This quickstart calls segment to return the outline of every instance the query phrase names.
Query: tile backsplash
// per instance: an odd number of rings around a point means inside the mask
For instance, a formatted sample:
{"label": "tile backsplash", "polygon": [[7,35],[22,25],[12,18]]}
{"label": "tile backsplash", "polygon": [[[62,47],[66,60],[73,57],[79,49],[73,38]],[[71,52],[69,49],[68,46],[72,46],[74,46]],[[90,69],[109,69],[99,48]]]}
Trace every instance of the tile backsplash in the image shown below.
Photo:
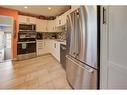
{"label": "tile backsplash", "polygon": [[43,39],[57,39],[66,40],[66,32],[51,32],[53,33],[49,32],[43,32]]}

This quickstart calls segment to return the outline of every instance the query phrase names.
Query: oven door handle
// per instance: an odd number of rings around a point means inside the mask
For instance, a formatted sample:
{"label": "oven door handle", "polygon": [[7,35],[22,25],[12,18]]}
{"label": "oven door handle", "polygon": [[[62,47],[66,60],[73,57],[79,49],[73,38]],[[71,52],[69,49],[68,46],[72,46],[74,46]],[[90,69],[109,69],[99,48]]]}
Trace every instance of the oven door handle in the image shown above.
{"label": "oven door handle", "polygon": [[27,43],[36,43],[36,41],[32,41],[28,42],[18,42],[18,44]]}

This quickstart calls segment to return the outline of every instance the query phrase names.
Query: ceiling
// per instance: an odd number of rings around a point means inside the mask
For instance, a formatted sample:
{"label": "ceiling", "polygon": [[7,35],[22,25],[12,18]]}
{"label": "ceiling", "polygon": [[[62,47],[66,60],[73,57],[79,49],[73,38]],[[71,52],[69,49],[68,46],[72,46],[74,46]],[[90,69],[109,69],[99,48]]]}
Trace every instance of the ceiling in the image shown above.
{"label": "ceiling", "polygon": [[[60,5],[62,6],[58,5],[51,6],[45,5],[41,6],[27,6],[29,8],[24,8],[25,6],[3,6],[3,7],[11,9],[14,9],[24,13],[27,13],[35,15],[40,15],[49,17],[50,16],[57,16],[65,12],[69,9],[70,9],[70,6],[68,6],[62,5],[64,6]],[[52,9],[47,9],[50,8]]]}

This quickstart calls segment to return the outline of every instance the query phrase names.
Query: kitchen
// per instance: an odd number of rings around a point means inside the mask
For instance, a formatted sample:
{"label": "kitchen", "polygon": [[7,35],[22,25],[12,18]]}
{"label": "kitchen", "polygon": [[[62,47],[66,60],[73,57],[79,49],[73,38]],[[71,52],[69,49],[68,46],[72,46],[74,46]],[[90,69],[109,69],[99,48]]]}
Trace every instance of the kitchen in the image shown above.
{"label": "kitchen", "polygon": [[[115,82],[109,83],[114,80],[119,82],[123,85],[127,86],[120,81],[123,79],[115,80],[113,76],[107,71],[109,67],[102,63],[106,62],[104,57],[107,56],[104,49],[108,46],[104,44],[107,39],[103,31],[108,31],[107,27],[108,23],[107,19],[109,15],[109,17],[115,16],[116,11],[112,9],[115,7],[96,6],[70,6],[0,6],[0,29],[1,33],[0,60],[0,77],[1,75],[0,84],[0,88],[3,89],[88,89],[119,88],[125,88],[122,86],[114,86],[118,83]],[[110,12],[110,10],[113,11],[111,16],[106,12]],[[6,33],[11,33],[11,36],[6,36],[5,37]],[[6,37],[9,41],[4,41]],[[106,81],[109,77],[111,79]],[[99,56],[103,54],[105,56]],[[109,45],[113,45],[113,43]],[[106,85],[110,85],[110,87]]]}
{"label": "kitchen", "polygon": [[[37,32],[35,33],[37,34],[33,33],[33,38],[35,38],[36,39],[29,39],[31,40],[27,42],[33,41],[32,42],[32,44],[34,40],[36,42],[35,46],[37,47],[35,49],[34,45],[30,45],[31,51],[32,50],[34,50],[33,53],[29,53],[29,56],[26,52],[26,60],[28,56],[33,57],[31,56],[35,57],[36,55],[39,56],[45,54],[51,53],[49,54],[52,54],[60,63],[60,45],[61,43],[66,44],[66,18],[67,12],[65,12],[65,13],[60,16],[59,16],[55,19],[52,17],[47,18],[50,20],[48,20],[38,19],[34,17],[25,16],[21,15],[19,15],[19,36],[23,36],[27,35],[32,36],[32,34],[28,34],[28,31],[26,34],[21,32],[24,30],[25,32],[26,30],[29,31]],[[23,51],[23,55],[19,53],[16,53],[20,55],[17,56],[19,60],[23,58],[24,60],[25,56]],[[21,43],[20,40],[22,40],[22,38],[20,37],[18,37],[19,39],[19,43]],[[20,51],[21,45],[18,47],[20,49],[16,51]],[[26,50],[24,49],[22,50],[26,51],[30,50],[30,49]],[[50,9],[47,8],[49,11],[50,13]],[[34,37],[34,35],[37,35],[37,38],[36,36]],[[30,25],[25,25],[25,24],[29,24]],[[31,46],[33,46],[33,49],[32,48]],[[34,27],[33,29],[31,28]],[[26,39],[27,40],[30,38]],[[24,45],[25,47],[25,44]]]}
{"label": "kitchen", "polygon": [[[3,74],[3,73],[0,74],[6,76],[1,79],[1,88],[20,88],[20,85],[22,85],[21,88],[39,88],[39,87],[44,89],[48,88],[61,89],[71,88],[66,79],[66,75],[65,71],[66,67],[66,42],[67,22],[66,24],[67,15],[71,12],[79,8],[79,6],[72,6],[74,7],[68,6],[61,6],[53,7],[55,6],[47,7],[42,6],[39,10],[43,8],[45,9],[41,11],[48,11],[47,14],[52,15],[55,10],[57,11],[55,15],[58,14],[60,15],[55,17],[54,16],[48,17],[40,16],[31,14],[26,12],[22,12],[22,10],[30,12],[33,12],[30,10],[37,10],[38,6],[37,7],[31,6],[25,7],[27,6],[17,7],[9,7],[7,6],[3,8],[6,8],[16,10],[21,10],[19,11],[18,12],[18,29],[16,26],[17,22],[12,20],[10,20],[10,25],[9,29],[13,31],[12,38],[13,36],[15,40],[16,38],[17,46],[17,51],[16,58],[12,57],[14,54],[12,51],[12,55],[9,60],[5,60],[7,61],[2,60],[3,64],[3,65],[8,64],[13,65],[11,66],[19,65],[18,67],[19,67],[18,71],[14,69],[12,70],[18,74],[12,72],[10,81],[14,80],[14,84],[12,81],[11,86],[9,81],[7,81],[10,76],[10,74],[8,77],[8,73]],[[34,77],[35,76],[32,71],[33,71],[39,73],[36,71],[39,71],[36,67],[37,64],[37,68],[42,61],[49,63],[48,68],[44,74],[44,76],[46,72],[47,76],[46,78],[50,78],[48,77],[50,76],[54,76],[58,73],[59,74],[55,77],[51,78],[51,81],[47,80],[43,81],[45,78],[40,78],[42,79],[41,84],[37,76],[37,79],[35,78],[29,79],[29,77]],[[25,83],[27,82],[35,80],[38,82],[39,86],[29,85],[31,84]],[[58,77],[58,75],[62,75],[61,77],[65,76],[64,78],[60,78],[59,82],[57,82],[61,84],[54,83],[54,78]],[[13,76],[18,76],[16,75],[21,75],[20,77],[23,78],[22,82],[18,83],[15,81],[19,81],[20,78],[18,79]],[[32,72],[30,69],[29,71],[30,66],[24,66],[31,63]],[[12,41],[12,43],[13,49],[11,47],[10,50],[12,50],[16,48],[16,46],[15,48]],[[44,59],[46,55],[49,60],[49,62],[46,61],[48,60],[43,59],[44,56]],[[9,20],[3,20],[4,23],[9,22]],[[3,30],[7,32],[6,27],[4,30],[4,24],[3,26]],[[41,62],[35,60],[39,59],[42,58]],[[21,64],[22,64],[24,68],[20,67],[20,63]],[[9,18],[14,19],[12,18],[4,16],[6,17],[5,19]],[[42,83],[47,85],[43,86],[42,87]],[[20,70],[24,70],[24,72],[22,73]],[[51,86],[50,87],[46,84],[50,84]],[[10,60],[14,60],[13,61],[12,64]],[[51,72],[52,68],[54,73]],[[62,8],[59,11],[58,8]],[[18,33],[15,33],[17,29]],[[65,81],[62,84],[61,81]],[[55,62],[54,61],[56,62],[51,64],[51,62]],[[34,63],[31,62],[32,59]],[[53,67],[52,66],[51,68],[52,64],[54,64]],[[25,81],[28,79],[30,81]],[[28,70],[30,73],[29,75]],[[40,75],[37,74],[39,77]],[[7,68],[6,65],[5,68]],[[53,69],[56,68],[56,70]],[[2,81],[3,78],[4,81]],[[23,85],[24,83],[25,87]],[[14,26],[14,31],[13,29]],[[51,85],[54,84],[53,86]]]}

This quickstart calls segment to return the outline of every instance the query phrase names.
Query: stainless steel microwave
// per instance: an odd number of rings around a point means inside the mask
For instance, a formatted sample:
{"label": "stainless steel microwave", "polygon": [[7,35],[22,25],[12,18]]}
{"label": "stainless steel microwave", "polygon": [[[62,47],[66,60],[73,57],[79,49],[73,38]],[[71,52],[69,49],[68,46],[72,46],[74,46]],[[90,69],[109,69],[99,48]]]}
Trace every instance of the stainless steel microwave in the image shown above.
{"label": "stainless steel microwave", "polygon": [[19,24],[19,31],[36,31],[36,25],[34,24]]}

